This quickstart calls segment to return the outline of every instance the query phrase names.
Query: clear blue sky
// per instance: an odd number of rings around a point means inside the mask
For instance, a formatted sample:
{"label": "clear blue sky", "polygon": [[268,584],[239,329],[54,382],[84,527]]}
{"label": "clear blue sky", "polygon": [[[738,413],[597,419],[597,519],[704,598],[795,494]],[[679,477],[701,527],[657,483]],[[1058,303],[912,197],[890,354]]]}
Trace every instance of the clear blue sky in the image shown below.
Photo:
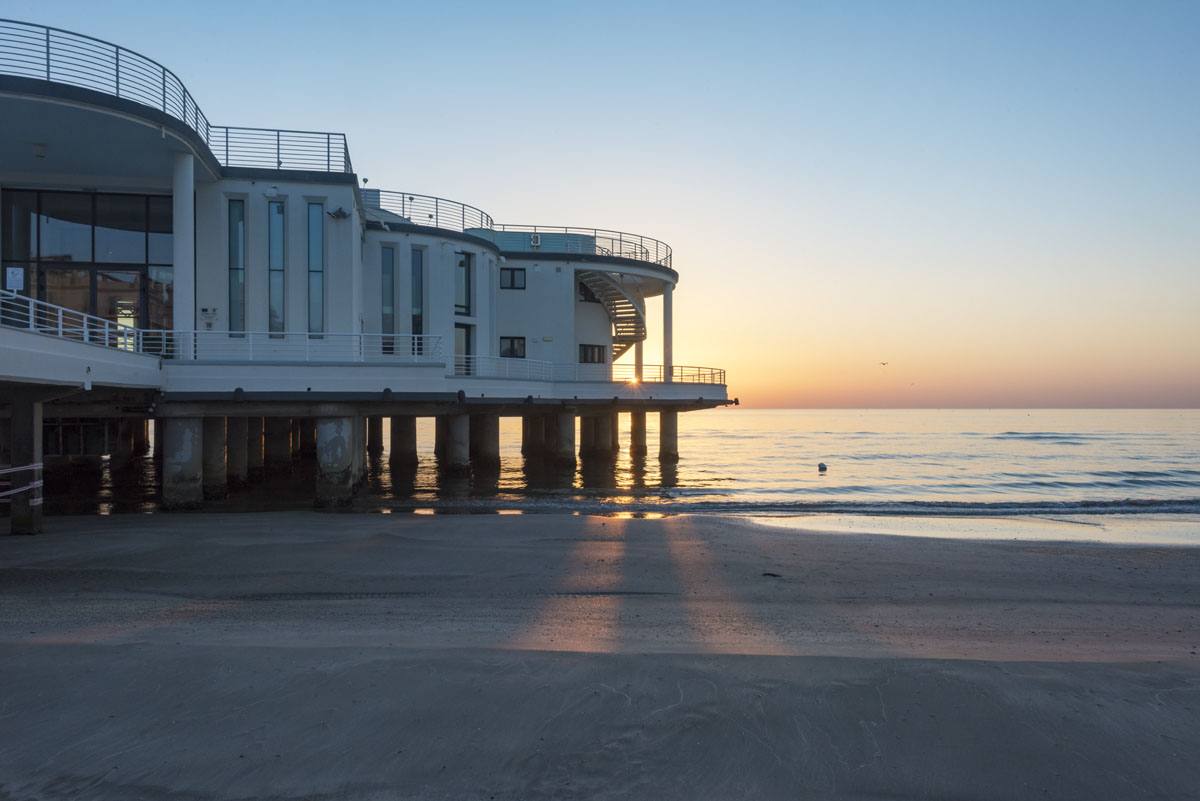
{"label": "clear blue sky", "polygon": [[682,279],[677,296],[677,361],[727,366],[735,393],[760,405],[1200,405],[1200,3],[515,3],[95,3],[7,0],[3,15],[78,30],[137,49],[175,69],[214,123],[347,131],[356,168],[375,186],[448,196],[480,206],[504,222],[593,225],[647,233],[672,243]]}

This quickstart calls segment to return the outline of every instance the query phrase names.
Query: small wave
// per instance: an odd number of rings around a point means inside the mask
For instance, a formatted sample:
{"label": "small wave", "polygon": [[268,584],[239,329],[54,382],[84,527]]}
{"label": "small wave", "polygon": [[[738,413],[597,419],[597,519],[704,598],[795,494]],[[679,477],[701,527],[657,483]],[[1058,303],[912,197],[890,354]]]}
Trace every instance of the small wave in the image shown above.
{"label": "small wave", "polygon": [[833,501],[758,502],[748,501],[689,501],[665,497],[652,501],[647,499],[631,502],[606,502],[600,499],[574,500],[544,498],[511,498],[499,503],[480,499],[465,499],[419,503],[398,503],[387,508],[405,512],[417,507],[452,513],[484,512],[500,508],[536,513],[570,512],[584,514],[641,513],[768,515],[791,514],[832,514],[878,516],[988,517],[1071,515],[1200,514],[1200,498],[1182,500],[1134,499],[1116,501],[1090,500],[1055,502],[978,502],[944,501],[845,502]]}

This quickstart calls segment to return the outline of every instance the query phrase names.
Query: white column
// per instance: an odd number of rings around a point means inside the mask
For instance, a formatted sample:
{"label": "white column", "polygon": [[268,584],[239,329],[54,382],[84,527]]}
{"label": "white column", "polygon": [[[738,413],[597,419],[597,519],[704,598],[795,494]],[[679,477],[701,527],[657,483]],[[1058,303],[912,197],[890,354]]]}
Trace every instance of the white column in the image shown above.
{"label": "white column", "polygon": [[667,283],[664,289],[663,302],[663,382],[672,382],[673,364],[673,284]]}
{"label": "white column", "polygon": [[643,341],[639,341],[634,344],[635,368],[635,377],[639,383],[643,378],[644,357],[643,346]]}
{"label": "white column", "polygon": [[[192,332],[196,329],[195,310],[195,300],[194,159],[190,153],[176,153],[174,159],[172,192],[173,198],[173,281],[173,329],[177,332]],[[177,337],[177,358],[193,359],[190,334]]]}

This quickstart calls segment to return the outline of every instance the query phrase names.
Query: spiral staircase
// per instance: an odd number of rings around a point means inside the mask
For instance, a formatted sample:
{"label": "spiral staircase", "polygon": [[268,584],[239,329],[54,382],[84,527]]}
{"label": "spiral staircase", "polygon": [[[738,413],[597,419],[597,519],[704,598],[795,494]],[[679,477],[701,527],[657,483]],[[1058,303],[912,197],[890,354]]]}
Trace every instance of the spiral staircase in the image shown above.
{"label": "spiral staircase", "polygon": [[635,296],[630,294],[612,274],[595,270],[584,270],[577,273],[578,280],[586,286],[605,308],[613,327],[613,338],[612,359],[613,363],[638,342],[645,341],[647,334],[646,320],[643,305]]}

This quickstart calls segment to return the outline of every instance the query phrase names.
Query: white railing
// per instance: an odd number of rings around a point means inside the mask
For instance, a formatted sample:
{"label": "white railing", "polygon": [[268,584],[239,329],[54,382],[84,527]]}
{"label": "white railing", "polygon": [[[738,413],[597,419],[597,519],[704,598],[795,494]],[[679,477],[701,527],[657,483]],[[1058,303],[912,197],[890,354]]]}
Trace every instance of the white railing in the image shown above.
{"label": "white railing", "polygon": [[0,326],[23,329],[72,341],[129,351],[139,351],[141,347],[140,337],[145,332],[136,328],[18,294],[9,290],[0,290]]}
{"label": "white railing", "polygon": [[[596,382],[634,384],[666,382],[667,370],[661,365],[644,365],[639,380],[633,364],[560,364],[539,360],[490,356],[469,356],[455,355],[453,376],[509,379],[552,382]],[[724,369],[692,366],[674,366],[670,371],[671,383],[721,385],[726,383]]]}
{"label": "white railing", "polygon": [[369,333],[245,332],[207,331],[163,332],[144,332],[142,343],[145,352],[177,359],[185,358],[201,361],[240,362],[380,363],[388,364],[442,363],[443,359],[442,337],[430,335],[380,334]]}
{"label": "white railing", "polygon": [[455,355],[453,375],[489,378],[497,378],[536,381],[554,381],[555,366],[552,362],[532,359],[471,355]]}
{"label": "white railing", "polygon": [[[0,504],[10,503],[14,496],[26,493],[31,495],[29,506],[41,506],[43,501],[43,487],[44,483],[42,477],[43,463],[35,463],[29,465],[13,466],[0,469]],[[11,486],[15,479],[9,477],[28,472],[30,477],[28,483],[20,486]]]}

